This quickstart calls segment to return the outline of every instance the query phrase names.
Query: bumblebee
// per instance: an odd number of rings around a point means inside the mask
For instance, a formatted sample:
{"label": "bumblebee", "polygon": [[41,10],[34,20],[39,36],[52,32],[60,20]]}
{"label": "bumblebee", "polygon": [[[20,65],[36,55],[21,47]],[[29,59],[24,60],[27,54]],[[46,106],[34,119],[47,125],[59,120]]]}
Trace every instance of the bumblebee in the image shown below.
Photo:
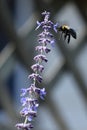
{"label": "bumblebee", "polygon": [[61,25],[63,26],[58,27],[58,31],[63,33],[61,35],[65,34],[64,35],[64,39],[65,41],[67,37],[67,41],[69,45],[71,35],[75,40],[77,37],[77,35],[75,30],[66,25]]}

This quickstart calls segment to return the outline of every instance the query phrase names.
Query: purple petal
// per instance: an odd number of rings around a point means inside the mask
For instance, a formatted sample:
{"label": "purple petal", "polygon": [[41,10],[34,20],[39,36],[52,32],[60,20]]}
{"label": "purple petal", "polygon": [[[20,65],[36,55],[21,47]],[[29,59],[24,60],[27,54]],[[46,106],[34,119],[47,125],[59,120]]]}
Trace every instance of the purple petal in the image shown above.
{"label": "purple petal", "polygon": [[38,116],[37,115],[37,112],[35,111],[29,111],[28,115],[34,117]]}
{"label": "purple petal", "polygon": [[37,30],[41,25],[42,24],[38,21],[37,20],[37,25],[38,25],[35,30]]}
{"label": "purple petal", "polygon": [[59,24],[57,22],[53,27],[54,31],[57,33],[58,28]]}
{"label": "purple petal", "polygon": [[18,130],[23,129],[21,130],[25,129],[23,130],[29,130],[34,127],[33,126],[31,123],[23,124],[25,123],[19,123],[17,124],[16,124],[15,128],[16,126]]}
{"label": "purple petal", "polygon": [[46,47],[45,50],[46,53],[48,53],[52,50]]}
{"label": "purple petal", "polygon": [[27,107],[24,107],[20,112],[21,116],[25,116],[28,115],[29,111]]}
{"label": "purple petal", "polygon": [[33,120],[33,116],[28,116],[28,121],[32,121]]}
{"label": "purple petal", "polygon": [[45,88],[41,89],[40,88],[36,88],[35,91],[40,97],[40,98],[44,100],[44,97],[46,94]]}
{"label": "purple petal", "polygon": [[31,110],[28,114],[28,121],[32,121],[34,117],[38,116],[37,115],[37,110],[33,111]]}
{"label": "purple petal", "polygon": [[26,98],[21,98],[22,107],[23,106],[27,105],[26,104]]}
{"label": "purple petal", "polygon": [[44,97],[46,94],[45,88],[44,88],[40,90],[40,98],[44,100]]}
{"label": "purple petal", "polygon": [[23,96],[27,93],[27,89],[22,88],[21,91],[21,96]]}
{"label": "purple petal", "polygon": [[36,79],[40,84],[42,81],[42,77],[38,74],[36,78]]}
{"label": "purple petal", "polygon": [[52,44],[50,45],[54,47],[55,43],[55,42],[54,38],[53,40],[51,40],[50,44]]}

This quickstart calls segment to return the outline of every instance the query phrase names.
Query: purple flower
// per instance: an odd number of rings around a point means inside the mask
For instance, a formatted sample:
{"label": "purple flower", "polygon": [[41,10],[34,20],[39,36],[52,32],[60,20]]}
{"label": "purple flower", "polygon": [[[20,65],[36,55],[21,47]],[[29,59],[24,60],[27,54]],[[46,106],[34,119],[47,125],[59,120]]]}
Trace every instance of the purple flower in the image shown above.
{"label": "purple flower", "polygon": [[46,30],[47,31],[49,30],[53,27],[53,23],[50,21],[44,21],[40,24],[42,25],[42,29]]}
{"label": "purple flower", "polygon": [[37,63],[37,64],[32,65],[31,67],[35,73],[37,70],[41,72],[45,69],[44,68],[43,65],[41,65]]}
{"label": "purple flower", "polygon": [[48,30],[52,28],[53,27],[53,23],[51,21],[47,21],[47,17],[46,19],[43,19],[45,20],[41,22],[37,21],[37,25],[38,25],[36,28],[36,30],[40,27],[45,30]]}
{"label": "purple flower", "polygon": [[45,11],[41,13],[43,14],[41,15],[46,15],[50,16],[50,12]]}
{"label": "purple flower", "polygon": [[47,37],[52,38],[53,38],[53,34],[48,31],[44,31],[37,36],[40,38],[49,38]]}
{"label": "purple flower", "polygon": [[39,105],[38,103],[34,103],[30,105],[30,110],[38,112],[37,111],[37,109]]}
{"label": "purple flower", "polygon": [[[38,40],[39,44],[46,46],[47,44],[51,44],[51,46],[54,41],[55,41],[53,36],[50,32],[46,31],[44,31],[37,36],[39,37]],[[55,29],[56,31],[56,27],[55,26],[56,26],[58,25],[54,25],[54,30]]]}
{"label": "purple flower", "polygon": [[44,16],[44,21],[41,22],[37,21],[37,26],[36,30],[40,27],[45,30],[48,31],[50,30],[48,29],[53,29],[56,33],[57,31],[57,29],[59,25],[57,24],[59,23],[53,24],[54,23],[49,20],[50,14],[50,12],[45,11],[41,14]]}
{"label": "purple flower", "polygon": [[18,125],[17,123],[15,127],[19,128],[18,129],[18,130],[22,129],[20,130],[29,130],[34,127],[33,126],[31,123],[24,124],[26,123],[18,123]]}
{"label": "purple flower", "polygon": [[44,51],[47,53],[48,53],[52,50],[46,47],[44,47]]}
{"label": "purple flower", "polygon": [[36,50],[42,52],[43,51],[47,53],[51,51],[50,48],[45,47],[47,46],[38,46],[37,45]]}
{"label": "purple flower", "polygon": [[25,96],[27,93],[28,92],[32,92],[32,90],[33,84],[28,88],[24,89],[23,87],[21,90],[21,96]]}
{"label": "purple flower", "polygon": [[40,62],[44,61],[47,62],[48,61],[45,55],[40,54],[40,55],[35,56],[34,59],[36,62]]}
{"label": "purple flower", "polygon": [[47,44],[51,44],[51,41],[55,40],[53,39],[52,39],[48,37],[46,38],[39,38],[38,41],[42,46],[44,43],[45,47]]}
{"label": "purple flower", "polygon": [[37,100],[38,102],[38,100],[34,98],[34,99],[28,97],[25,97],[21,98],[21,100],[22,106],[29,105],[29,104],[32,105],[38,105]]}
{"label": "purple flower", "polygon": [[38,51],[42,52],[43,51],[47,53],[48,53],[52,50],[51,49],[46,47],[47,46],[37,46],[35,49]]}
{"label": "purple flower", "polygon": [[42,81],[42,77],[38,74],[33,73],[28,76],[30,79],[37,80],[40,84]]}
{"label": "purple flower", "polygon": [[20,115],[23,116],[29,115],[28,114],[29,110],[27,109],[29,108],[25,107],[20,111]]}
{"label": "purple flower", "polygon": [[44,97],[46,94],[45,88],[41,89],[39,88],[35,88],[35,92],[39,95],[42,100],[44,100]]}
{"label": "purple flower", "polygon": [[32,110],[29,109],[31,108],[25,107],[20,111],[21,116],[25,116],[23,117],[27,116],[31,116],[36,117],[37,112]]}

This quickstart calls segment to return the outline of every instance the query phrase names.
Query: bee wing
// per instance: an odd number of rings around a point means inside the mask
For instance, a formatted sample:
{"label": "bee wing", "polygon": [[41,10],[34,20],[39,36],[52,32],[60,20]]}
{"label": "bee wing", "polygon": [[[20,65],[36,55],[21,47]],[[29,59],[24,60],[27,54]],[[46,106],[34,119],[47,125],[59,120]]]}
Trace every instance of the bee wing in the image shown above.
{"label": "bee wing", "polygon": [[76,39],[77,37],[77,35],[74,29],[71,28],[70,31],[70,35],[71,33],[72,37]]}

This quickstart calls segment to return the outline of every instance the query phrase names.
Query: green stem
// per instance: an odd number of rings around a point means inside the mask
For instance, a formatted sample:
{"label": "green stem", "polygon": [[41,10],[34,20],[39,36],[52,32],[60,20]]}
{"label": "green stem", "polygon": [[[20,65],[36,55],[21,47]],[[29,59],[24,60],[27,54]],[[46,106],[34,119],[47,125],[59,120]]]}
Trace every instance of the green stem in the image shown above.
{"label": "green stem", "polygon": [[25,125],[27,122],[27,115],[24,122]]}

